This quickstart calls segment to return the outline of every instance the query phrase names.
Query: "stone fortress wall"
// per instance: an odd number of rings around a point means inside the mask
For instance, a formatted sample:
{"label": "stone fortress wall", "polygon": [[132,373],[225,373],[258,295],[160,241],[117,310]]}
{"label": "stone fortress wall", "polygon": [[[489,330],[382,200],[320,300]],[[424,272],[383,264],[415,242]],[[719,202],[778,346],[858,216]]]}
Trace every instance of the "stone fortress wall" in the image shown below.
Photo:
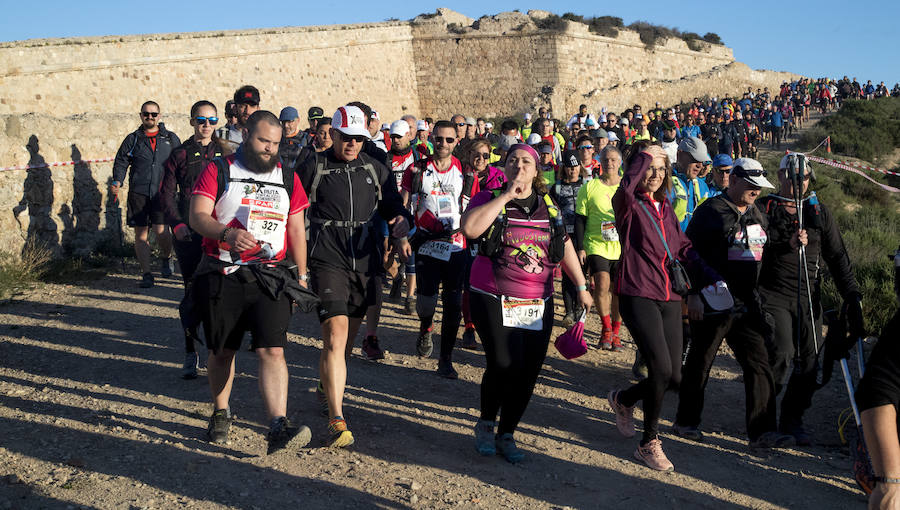
{"label": "stone fortress wall", "polygon": [[[350,100],[361,100],[373,106],[387,122],[407,113],[443,119],[456,112],[477,116],[517,115],[547,105],[561,118],[586,102],[593,111],[605,106],[616,112],[635,102],[668,104],[702,95],[722,96],[748,87],[775,87],[795,75],[750,69],[734,60],[729,47],[708,45],[692,52],[682,40],[670,40],[650,50],[635,33],[624,29],[615,39],[590,33],[584,24],[567,22],[563,30],[540,30],[535,22],[550,13],[538,11],[503,13],[474,20],[444,8],[435,13],[404,21],[363,24],[192,33],[35,40],[0,43],[0,167],[113,156],[125,135],[137,127],[140,102],[152,98],[161,104],[165,125],[184,139],[192,132],[187,122],[188,107],[198,99],[209,99],[221,107],[237,87],[248,82],[260,88],[263,108],[275,111],[288,104],[304,112],[311,105],[323,106],[327,114]],[[58,241],[68,249],[87,254],[96,244],[119,239],[114,207],[105,190],[112,163],[95,163],[28,171],[0,171],[0,246],[16,252],[27,236]],[[31,208],[17,216],[6,213],[21,203]]]}

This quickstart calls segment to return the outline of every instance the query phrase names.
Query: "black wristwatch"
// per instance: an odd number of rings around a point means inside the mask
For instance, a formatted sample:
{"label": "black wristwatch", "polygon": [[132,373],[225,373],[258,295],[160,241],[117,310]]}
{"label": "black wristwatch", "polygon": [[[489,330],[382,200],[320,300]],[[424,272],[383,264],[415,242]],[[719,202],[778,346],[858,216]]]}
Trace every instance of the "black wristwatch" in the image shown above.
{"label": "black wristwatch", "polygon": [[224,243],[225,241],[226,243],[226,237],[229,231],[233,230],[232,227],[228,227],[226,226],[221,233],[219,241]]}

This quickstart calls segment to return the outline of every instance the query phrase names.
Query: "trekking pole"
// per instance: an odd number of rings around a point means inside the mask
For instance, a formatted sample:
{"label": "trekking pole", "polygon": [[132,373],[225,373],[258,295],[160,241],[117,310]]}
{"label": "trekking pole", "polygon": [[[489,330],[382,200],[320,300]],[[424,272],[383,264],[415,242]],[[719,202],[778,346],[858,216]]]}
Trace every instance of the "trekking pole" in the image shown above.
{"label": "trekking pole", "polygon": [[865,372],[864,346],[864,342],[861,337],[857,339],[857,365],[860,379],[862,378]]}
{"label": "trekking pole", "polygon": [[[790,164],[788,168],[791,184],[794,196],[794,204],[796,212],[798,216],[798,246],[797,301],[797,307],[798,319],[802,309],[802,300],[801,300],[803,280],[803,274],[806,270],[805,265],[803,245],[799,242],[799,232],[802,228],[802,221],[801,202],[799,198],[799,192],[800,188],[798,174],[798,164],[796,156],[790,157]],[[800,365],[800,349],[802,332],[799,320],[796,325],[795,344],[794,365],[795,371]]]}
{"label": "trekking pole", "polygon": [[859,409],[855,401],[855,393],[848,363],[846,358],[841,358],[840,363],[842,371],[844,382],[850,399],[851,407],[857,427],[861,427],[861,421]]}
{"label": "trekking pole", "polygon": [[118,235],[120,243],[120,257],[122,268],[123,274],[127,273],[126,272],[124,237],[123,228],[121,214],[121,208],[118,199],[118,194],[116,193],[113,200],[114,200],[116,215],[116,221],[118,229]]}

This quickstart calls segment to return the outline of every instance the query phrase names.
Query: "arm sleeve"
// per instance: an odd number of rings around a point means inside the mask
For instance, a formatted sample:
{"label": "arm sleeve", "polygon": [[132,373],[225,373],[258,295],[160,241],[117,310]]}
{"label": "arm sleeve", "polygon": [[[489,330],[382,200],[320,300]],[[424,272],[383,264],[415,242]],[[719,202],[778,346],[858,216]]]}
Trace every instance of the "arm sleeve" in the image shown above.
{"label": "arm sleeve", "polygon": [[851,262],[839,230],[833,217],[825,207],[820,205],[823,229],[822,236],[822,253],[841,296],[846,300],[861,294],[855,277]]}
{"label": "arm sleeve", "polygon": [[574,233],[574,237],[573,242],[575,246],[576,250],[583,250],[583,243],[586,227],[587,217],[581,214],[576,213],[575,218]]}
{"label": "arm sleeve", "polygon": [[123,141],[118,150],[113,163],[113,171],[112,176],[113,180],[117,181],[121,184],[124,184],[124,180],[127,174],[127,171],[130,164],[130,158],[128,154],[134,142],[134,133],[127,135]]}

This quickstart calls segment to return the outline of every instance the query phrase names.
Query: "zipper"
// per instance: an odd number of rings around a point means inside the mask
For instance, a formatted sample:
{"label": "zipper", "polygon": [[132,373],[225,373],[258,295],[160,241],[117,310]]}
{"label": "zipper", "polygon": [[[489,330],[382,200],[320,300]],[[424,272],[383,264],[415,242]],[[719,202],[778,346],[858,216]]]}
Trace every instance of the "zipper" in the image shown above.
{"label": "zipper", "polygon": [[[661,263],[661,268],[664,276],[665,286],[665,300],[670,301],[670,292],[671,284],[669,278],[668,272],[665,265],[666,260],[668,257],[668,253],[664,253]],[[654,205],[653,210],[657,212],[653,215],[657,218],[664,242],[668,245],[668,241],[662,218],[661,212],[662,204],[660,204],[660,210],[656,210]],[[649,200],[649,194],[647,194]]]}
{"label": "zipper", "polygon": [[[350,208],[349,220],[352,222],[353,220],[353,191],[352,182],[349,169],[349,165],[345,165],[348,182],[348,188]],[[351,255],[351,259],[352,267],[353,271],[356,271],[356,262],[355,253],[352,240],[353,231],[351,228],[350,232],[351,236],[349,240],[349,244]]]}

